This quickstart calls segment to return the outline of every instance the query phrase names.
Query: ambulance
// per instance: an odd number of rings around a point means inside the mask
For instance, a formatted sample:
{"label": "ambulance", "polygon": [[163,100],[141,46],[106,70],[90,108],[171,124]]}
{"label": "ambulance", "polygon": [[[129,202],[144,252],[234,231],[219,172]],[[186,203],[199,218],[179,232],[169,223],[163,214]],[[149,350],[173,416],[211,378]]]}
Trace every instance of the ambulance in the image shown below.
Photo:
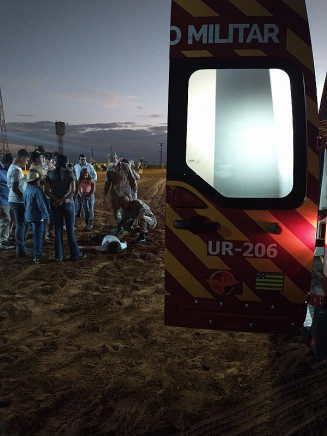
{"label": "ambulance", "polygon": [[[307,316],[308,300],[315,308],[316,298],[310,295],[315,247],[321,180],[321,146],[317,146],[318,128],[318,114],[314,66],[305,0],[172,0],[171,15],[167,157],[165,310],[165,325],[254,332],[289,333],[301,329]],[[322,296],[318,303],[323,307],[326,301]]]}

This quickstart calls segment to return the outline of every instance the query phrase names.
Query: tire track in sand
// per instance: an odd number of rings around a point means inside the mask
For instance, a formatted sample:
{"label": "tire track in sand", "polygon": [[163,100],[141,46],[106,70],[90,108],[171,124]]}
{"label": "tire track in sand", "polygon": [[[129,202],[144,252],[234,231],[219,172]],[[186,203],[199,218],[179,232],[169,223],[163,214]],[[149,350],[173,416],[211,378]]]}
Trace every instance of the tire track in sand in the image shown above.
{"label": "tire track in sand", "polygon": [[145,201],[150,207],[157,208],[160,204],[160,208],[162,208],[162,204],[165,204],[165,199],[166,179],[164,178],[160,178],[160,180],[156,180],[152,186],[144,193],[143,194],[141,199]]}
{"label": "tire track in sand", "polygon": [[200,436],[219,435],[234,436],[247,435],[256,436],[281,434],[279,430],[283,431],[283,435],[289,435],[296,434],[296,431],[311,427],[310,424],[317,420],[327,419],[327,412],[326,408],[327,398],[327,369],[326,362],[320,361],[315,366],[315,371],[308,374],[263,394],[250,403],[237,407],[230,412],[221,415],[193,426],[186,432],[182,434],[185,436]]}

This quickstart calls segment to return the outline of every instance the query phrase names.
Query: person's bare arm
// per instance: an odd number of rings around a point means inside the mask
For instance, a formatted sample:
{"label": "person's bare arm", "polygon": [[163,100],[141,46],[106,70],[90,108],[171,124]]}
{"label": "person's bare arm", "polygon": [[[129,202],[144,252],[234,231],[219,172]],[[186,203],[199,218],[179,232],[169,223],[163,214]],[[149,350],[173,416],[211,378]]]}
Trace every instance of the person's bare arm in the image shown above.
{"label": "person's bare arm", "polygon": [[23,193],[20,189],[19,186],[19,182],[13,182],[12,185],[12,189],[15,194],[21,199],[23,198]]}

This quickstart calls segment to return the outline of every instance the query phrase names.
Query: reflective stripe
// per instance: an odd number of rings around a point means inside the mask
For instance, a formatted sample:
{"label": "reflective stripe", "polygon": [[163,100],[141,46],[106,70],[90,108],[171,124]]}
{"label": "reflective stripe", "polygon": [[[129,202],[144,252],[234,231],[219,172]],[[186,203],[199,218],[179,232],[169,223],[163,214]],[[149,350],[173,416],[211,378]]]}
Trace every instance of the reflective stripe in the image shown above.
{"label": "reflective stripe", "polygon": [[213,9],[206,5],[203,1],[199,0],[175,0],[173,1],[177,4],[182,8],[188,13],[194,17],[205,17],[216,16],[214,17],[220,16]]}
{"label": "reflective stripe", "polygon": [[259,3],[257,1],[251,0],[230,0],[231,5],[232,4],[240,10],[244,15],[251,16],[272,16],[272,14]]}

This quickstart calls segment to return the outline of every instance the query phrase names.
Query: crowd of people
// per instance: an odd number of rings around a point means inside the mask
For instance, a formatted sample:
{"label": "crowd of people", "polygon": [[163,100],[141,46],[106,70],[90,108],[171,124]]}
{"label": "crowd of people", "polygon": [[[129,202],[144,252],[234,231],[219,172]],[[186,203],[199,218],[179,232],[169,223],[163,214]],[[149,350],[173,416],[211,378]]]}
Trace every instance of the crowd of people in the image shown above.
{"label": "crowd of people", "polygon": [[[97,172],[84,154],[79,154],[79,160],[75,165],[69,162],[67,156],[36,150],[30,153],[25,149],[19,149],[15,157],[10,153],[4,153],[0,163],[0,250],[16,249],[16,257],[32,256],[34,264],[38,264],[43,254],[43,242],[54,237],[54,259],[59,262],[64,260],[64,234],[66,233],[70,256],[69,260],[75,261],[85,258],[87,249],[82,252],[76,240],[75,229],[75,220],[84,217],[86,231],[91,231],[94,227],[94,212]],[[116,153],[110,156],[110,161],[106,172],[102,203],[105,208],[111,207],[114,217],[115,227],[106,238],[106,243],[100,246],[102,252],[112,252],[123,247],[118,238],[125,230],[129,230],[137,243],[144,244],[149,230],[156,227],[157,221],[149,206],[143,201],[137,198],[139,175],[127,159],[119,158]],[[26,247],[26,238],[29,231],[33,232],[33,249],[31,253]],[[23,170],[29,163],[29,169],[25,177]]]}

